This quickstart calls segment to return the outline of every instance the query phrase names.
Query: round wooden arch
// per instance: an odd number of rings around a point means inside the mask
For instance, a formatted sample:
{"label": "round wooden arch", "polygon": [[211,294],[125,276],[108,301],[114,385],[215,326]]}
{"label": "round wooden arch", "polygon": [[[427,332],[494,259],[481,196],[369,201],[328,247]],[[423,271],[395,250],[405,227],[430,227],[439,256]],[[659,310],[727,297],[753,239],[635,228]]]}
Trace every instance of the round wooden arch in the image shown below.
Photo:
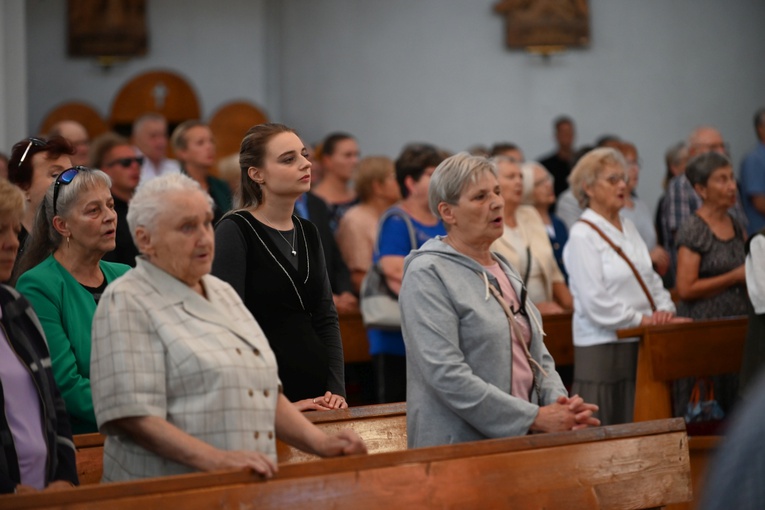
{"label": "round wooden arch", "polygon": [[209,126],[216,140],[217,150],[217,155],[222,158],[239,152],[242,139],[249,128],[255,125],[268,122],[268,118],[264,112],[253,104],[247,101],[242,100],[227,103],[220,107],[210,119]]}
{"label": "round wooden arch", "polygon": [[106,132],[110,129],[107,123],[96,109],[84,102],[73,101],[60,104],[50,111],[41,123],[38,133],[43,136],[47,136],[53,126],[60,121],[69,120],[73,120],[78,122],[84,126],[90,138],[92,139]]}
{"label": "round wooden arch", "polygon": [[178,124],[184,121],[201,117],[199,102],[193,88],[187,80],[179,74],[169,71],[152,71],[138,75],[126,83],[117,94],[113,102],[110,117],[110,123],[115,130],[125,135],[129,135],[132,128],[133,121],[145,114],[152,112],[162,114],[167,119],[170,132]]}

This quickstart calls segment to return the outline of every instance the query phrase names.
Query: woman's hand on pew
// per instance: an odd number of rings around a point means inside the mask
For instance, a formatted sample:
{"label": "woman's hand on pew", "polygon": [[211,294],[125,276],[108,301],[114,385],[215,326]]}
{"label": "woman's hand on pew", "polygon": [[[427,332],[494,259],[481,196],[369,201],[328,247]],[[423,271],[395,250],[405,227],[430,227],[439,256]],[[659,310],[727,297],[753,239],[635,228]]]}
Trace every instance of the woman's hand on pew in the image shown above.
{"label": "woman's hand on pew", "polygon": [[367,454],[367,448],[360,436],[353,429],[344,429],[333,435],[327,435],[323,445],[319,447],[319,454],[324,457],[331,457],[347,455],[362,454]]}
{"label": "woman's hand on pew", "polygon": [[270,478],[274,476],[278,470],[277,465],[268,457],[258,452],[252,451],[237,451],[217,450],[217,453],[210,459],[211,463],[207,470],[211,471],[227,469],[250,469],[262,475],[266,478]]}
{"label": "woman's hand on pew", "polygon": [[300,411],[311,411],[309,410],[323,411],[348,408],[347,402],[343,396],[338,394],[333,394],[328,391],[323,395],[312,399],[305,399],[298,401],[292,403]]}

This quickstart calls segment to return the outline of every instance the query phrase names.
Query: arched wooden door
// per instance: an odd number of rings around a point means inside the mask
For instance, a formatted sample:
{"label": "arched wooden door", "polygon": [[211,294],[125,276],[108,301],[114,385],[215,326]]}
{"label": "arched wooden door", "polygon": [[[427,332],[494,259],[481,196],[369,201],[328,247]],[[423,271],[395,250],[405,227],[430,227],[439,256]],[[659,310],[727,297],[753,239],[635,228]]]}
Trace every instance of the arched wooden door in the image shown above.
{"label": "arched wooden door", "polygon": [[190,83],[182,76],[171,71],[164,70],[147,72],[136,76],[124,85],[117,94],[113,103],[110,116],[110,123],[113,129],[124,136],[130,136],[133,122],[144,114],[153,112],[164,115],[168,122],[168,136],[180,122],[192,119],[197,119],[201,117],[199,102],[196,93]]}
{"label": "arched wooden door", "polygon": [[59,105],[49,112],[42,122],[38,131],[39,135],[46,136],[54,125],[60,121],[69,120],[77,121],[84,126],[90,138],[92,139],[106,132],[110,129],[108,124],[97,110],[85,102],[71,101]]}
{"label": "arched wooden door", "polygon": [[269,122],[266,114],[251,102],[241,100],[229,102],[220,107],[210,119],[209,126],[215,137],[216,141],[218,159],[223,158],[235,153],[239,153],[241,141],[249,128],[260,123]]}

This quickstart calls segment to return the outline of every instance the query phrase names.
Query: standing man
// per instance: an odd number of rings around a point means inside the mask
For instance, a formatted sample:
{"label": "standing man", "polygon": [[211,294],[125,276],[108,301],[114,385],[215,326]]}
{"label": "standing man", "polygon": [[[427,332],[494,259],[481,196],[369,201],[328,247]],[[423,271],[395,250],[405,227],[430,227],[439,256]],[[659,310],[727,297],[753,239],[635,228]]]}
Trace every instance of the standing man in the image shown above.
{"label": "standing man", "polygon": [[117,215],[116,238],[116,248],[104,256],[103,260],[122,263],[135,267],[136,263],[136,257],[139,253],[133,241],[126,218],[128,210],[128,205],[140,181],[143,157],[138,156],[136,148],[125,138],[115,133],[107,133],[94,140],[91,153],[92,157],[90,166],[104,171],[112,180],[111,192],[114,202],[114,209]]}
{"label": "standing man", "polygon": [[48,138],[55,136],[63,136],[73,147],[75,152],[71,157],[72,165],[87,165],[89,160],[90,139],[86,128],[78,122],[71,120],[64,120],[53,125],[48,134]]}
{"label": "standing man", "polygon": [[568,187],[568,183],[567,179],[572,167],[575,154],[574,146],[575,134],[575,129],[574,122],[569,116],[559,116],[554,121],[555,138],[557,144],[557,148],[555,152],[543,158],[538,161],[554,176],[554,190],[556,198]]}
{"label": "standing man", "polygon": [[147,181],[155,177],[171,173],[180,173],[180,164],[175,160],[166,157],[169,140],[167,121],[160,113],[147,113],[136,120],[133,125],[132,132],[132,139],[133,143],[144,157],[143,164],[141,168],[141,182]]}
{"label": "standing man", "polygon": [[754,115],[754,126],[758,142],[756,147],[742,160],[740,171],[740,195],[742,203],[748,222],[748,233],[751,235],[765,228],[765,108],[761,108]]}

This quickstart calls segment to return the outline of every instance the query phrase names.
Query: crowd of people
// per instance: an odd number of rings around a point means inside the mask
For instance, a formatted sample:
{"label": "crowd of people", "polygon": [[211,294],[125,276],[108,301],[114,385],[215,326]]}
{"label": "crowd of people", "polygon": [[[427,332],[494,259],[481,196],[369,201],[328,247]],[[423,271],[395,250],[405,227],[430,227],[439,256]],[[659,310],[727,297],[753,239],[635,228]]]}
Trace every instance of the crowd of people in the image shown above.
{"label": "crowd of people", "polygon": [[[741,388],[737,373],[715,378],[715,394],[727,413],[763,363],[762,234],[765,227],[765,108],[755,113],[756,148],[743,159],[738,179],[721,133],[704,125],[667,150],[665,192],[654,214],[636,193],[642,164],[634,143],[605,134],[590,146],[576,147],[575,121],[566,116],[554,119],[556,150],[534,162],[509,141],[456,154],[427,143],[408,143],[396,157],[364,156],[354,135],[336,131],[312,148],[290,127],[270,122],[252,127],[243,137],[233,181],[216,177],[218,157],[211,127],[196,119],[170,129],[164,116],[150,112],[136,119],[130,139],[108,132],[91,141],[85,129],[74,121],[60,123],[44,137],[28,137],[13,146],[0,187],[0,322],[0,379],[6,411],[0,427],[9,440],[0,463],[0,492],[67,488],[77,483],[71,434],[105,433],[104,481],[114,481],[244,466],[269,477],[276,473],[276,438],[323,457],[366,452],[366,446],[353,430],[328,435],[311,424],[302,412],[348,408],[340,322],[345,314],[358,314],[368,276],[378,271],[389,297],[400,302],[400,324],[392,328],[370,325],[367,330],[376,402],[407,401],[408,446],[413,447],[631,422],[638,348],[635,339],[617,340],[617,329],[749,314],[750,331]],[[571,312],[575,359],[573,387],[567,390],[544,343],[544,315]],[[682,417],[694,380],[675,382],[675,412]]]}

